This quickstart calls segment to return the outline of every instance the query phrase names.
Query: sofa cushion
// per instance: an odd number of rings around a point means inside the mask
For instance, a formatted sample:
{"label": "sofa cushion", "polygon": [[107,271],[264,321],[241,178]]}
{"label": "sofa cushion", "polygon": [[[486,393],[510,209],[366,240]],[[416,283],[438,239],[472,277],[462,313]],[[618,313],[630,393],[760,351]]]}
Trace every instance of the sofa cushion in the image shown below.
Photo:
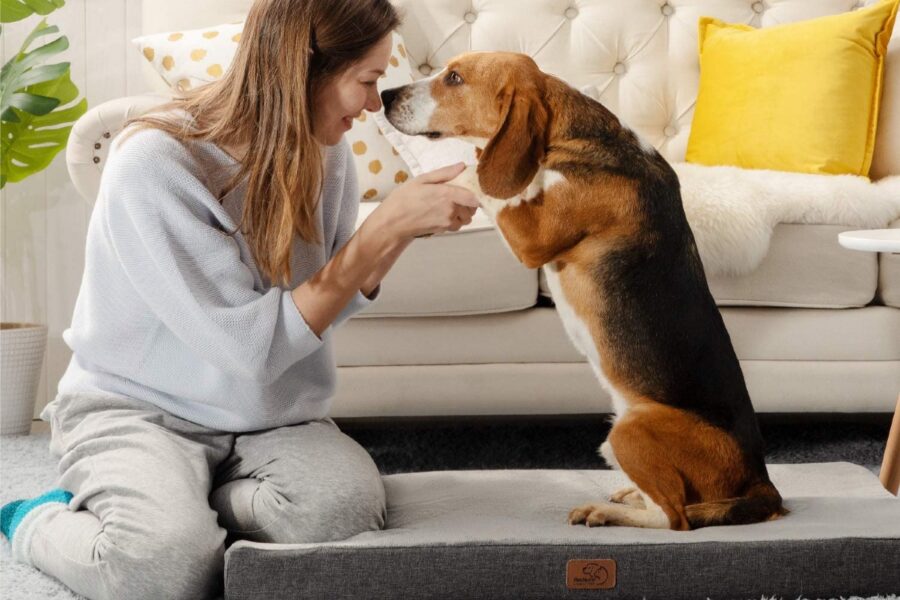
{"label": "sofa cushion", "polygon": [[[749,274],[737,277],[715,276],[709,278],[709,285],[717,304],[721,306],[770,306],[824,308],[864,307],[873,300],[878,282],[878,263],[876,254],[849,250],[841,247],[837,240],[838,232],[849,230],[847,226],[798,224],[778,224],[774,231],[768,253],[759,267]],[[542,272],[540,278],[540,292],[543,297],[553,298]]]}
{"label": "sofa cushion", "polygon": [[[493,313],[519,310],[535,305],[538,294],[553,299],[542,271],[528,270],[514,258],[480,208],[472,222],[458,232],[416,240],[401,256],[386,277],[379,299],[361,313],[360,317],[444,316]],[[879,279],[878,254],[848,250],[838,245],[837,236],[847,226],[780,224],[775,229],[767,256],[755,271],[740,277],[713,276],[708,280],[714,297],[719,306],[759,306],[829,308],[863,307],[872,302]],[[360,206],[359,224],[376,208],[378,204],[366,203]],[[889,297],[895,293],[889,285],[885,290]]]}
{"label": "sofa cushion", "polygon": [[[511,470],[408,473],[384,476],[388,515],[384,531],[366,532],[344,541],[297,544],[266,544],[240,541],[231,546],[225,556],[225,596],[230,599],[271,598],[642,598],[758,597],[761,592],[787,597],[832,597],[849,593],[870,597],[896,588],[896,561],[891,558],[900,552],[900,503],[879,485],[878,479],[864,467],[843,463],[800,465],[769,465],[769,472],[791,514],[777,520],[742,526],[712,527],[687,532],[621,527],[591,528],[566,524],[567,512],[576,505],[603,499],[627,483],[622,472],[601,470]],[[608,568],[607,589],[578,589],[566,583],[573,559],[603,559]]]}
{"label": "sofa cushion", "polygon": [[709,279],[710,288],[718,304],[724,306],[777,306],[823,308],[863,307],[873,300],[877,286],[878,268],[876,255],[845,249],[838,242],[838,234],[851,228],[833,225],[781,224],[775,228],[768,253],[759,267],[749,274],[739,277],[715,276]]}
{"label": "sofa cushion", "polygon": [[[538,280],[535,271],[527,269],[506,248],[487,217],[478,209],[471,223],[457,232],[417,239],[400,257],[385,278],[378,299],[361,312],[358,317],[394,317],[463,315],[514,311],[534,306],[538,295]],[[358,226],[380,205],[376,203],[365,203],[360,206]]]}
{"label": "sofa cushion", "polygon": [[[381,296],[360,316],[442,316],[491,313],[519,310],[534,305],[539,291],[541,296],[553,299],[543,272],[527,269],[514,258],[480,208],[472,222],[458,232],[416,240],[403,254],[385,278]],[[840,246],[836,236],[848,227],[834,225],[780,224],[774,229],[768,254],[756,270],[740,277],[713,276],[708,281],[718,306],[760,306],[826,308],[862,307],[872,302],[879,282],[878,254],[849,250]],[[888,298],[900,295],[900,276],[886,280],[882,277],[882,287]],[[360,206],[359,224],[376,208],[378,204],[366,203]],[[472,295],[472,289],[481,291]]]}

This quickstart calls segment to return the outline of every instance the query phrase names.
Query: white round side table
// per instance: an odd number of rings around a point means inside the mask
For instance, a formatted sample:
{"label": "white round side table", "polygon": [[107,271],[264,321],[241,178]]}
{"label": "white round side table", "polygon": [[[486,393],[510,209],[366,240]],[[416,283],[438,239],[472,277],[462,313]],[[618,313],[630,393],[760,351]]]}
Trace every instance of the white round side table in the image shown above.
{"label": "white round side table", "polygon": [[[849,249],[874,252],[881,252],[900,253],[900,229],[881,229],[877,230],[863,230],[838,233],[838,240],[840,245]],[[887,490],[897,496],[900,485],[900,395],[897,404],[888,437],[880,473],[880,480]]]}
{"label": "white round side table", "polygon": [[841,246],[851,249],[864,251],[881,252],[900,253],[900,229],[878,229],[876,230],[863,230],[843,232],[838,234],[838,240]]}

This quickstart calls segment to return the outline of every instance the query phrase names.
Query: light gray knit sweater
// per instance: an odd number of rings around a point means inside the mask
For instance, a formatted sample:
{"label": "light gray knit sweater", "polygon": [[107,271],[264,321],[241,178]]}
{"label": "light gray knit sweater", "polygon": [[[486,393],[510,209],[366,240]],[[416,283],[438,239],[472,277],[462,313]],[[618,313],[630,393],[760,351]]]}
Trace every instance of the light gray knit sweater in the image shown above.
{"label": "light gray knit sweater", "polygon": [[158,130],[142,130],[112,147],[88,229],[84,273],[70,328],[62,336],[74,354],[58,388],[59,395],[81,392],[110,393],[145,400],[180,417],[217,430],[240,432],[270,428],[326,417],[335,387],[336,369],[331,345],[331,330],[371,302],[359,291],[319,339],[310,329],[292,300],[290,291],[319,270],[353,236],[358,209],[357,180],[346,141],[326,149],[323,192],[317,217],[322,245],[311,245],[298,238],[293,251],[291,288],[274,287],[258,270],[242,234],[228,235],[239,223],[245,190],[242,184],[219,201],[214,194],[239,165],[212,143],[199,144],[192,155],[180,142]]}

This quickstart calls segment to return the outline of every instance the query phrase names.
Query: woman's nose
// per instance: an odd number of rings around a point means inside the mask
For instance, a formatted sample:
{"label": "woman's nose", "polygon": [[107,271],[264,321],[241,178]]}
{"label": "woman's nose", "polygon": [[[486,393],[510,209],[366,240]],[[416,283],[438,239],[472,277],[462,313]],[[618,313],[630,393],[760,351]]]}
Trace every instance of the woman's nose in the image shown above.
{"label": "woman's nose", "polygon": [[381,109],[382,103],[377,90],[375,90],[368,95],[366,104],[365,109],[371,112],[376,112]]}

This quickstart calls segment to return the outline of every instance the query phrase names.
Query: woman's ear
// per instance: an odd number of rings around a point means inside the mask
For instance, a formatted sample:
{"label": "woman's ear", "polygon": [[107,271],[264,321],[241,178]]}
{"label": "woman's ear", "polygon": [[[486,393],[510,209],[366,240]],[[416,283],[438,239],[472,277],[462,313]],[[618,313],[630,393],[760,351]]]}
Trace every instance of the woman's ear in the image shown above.
{"label": "woman's ear", "polygon": [[546,109],[536,94],[525,94],[510,90],[504,92],[501,111],[501,124],[480,155],[477,170],[481,190],[490,197],[501,199],[508,199],[522,192],[528,185],[536,174],[544,154],[548,118]]}

